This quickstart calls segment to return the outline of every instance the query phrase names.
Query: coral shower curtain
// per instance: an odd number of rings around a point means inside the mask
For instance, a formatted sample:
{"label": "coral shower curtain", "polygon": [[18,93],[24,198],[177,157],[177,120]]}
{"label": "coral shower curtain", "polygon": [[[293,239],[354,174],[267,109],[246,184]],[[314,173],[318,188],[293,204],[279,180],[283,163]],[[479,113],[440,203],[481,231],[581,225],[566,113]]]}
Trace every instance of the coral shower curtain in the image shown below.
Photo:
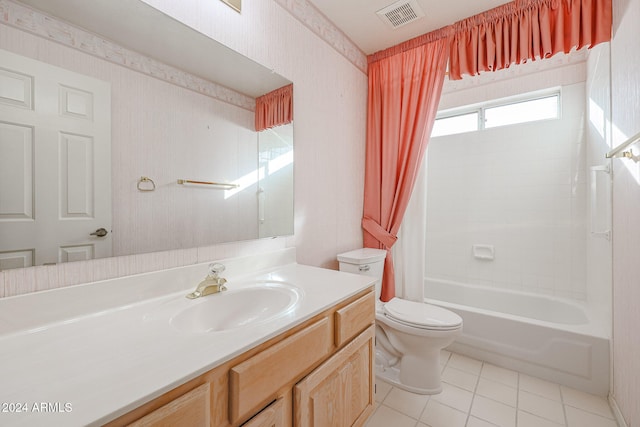
{"label": "coral shower curtain", "polygon": [[484,71],[493,71],[530,60],[543,59],[559,53],[594,45],[611,40],[612,15],[611,0],[516,0],[492,10],[458,22],[449,27],[429,33],[369,56],[369,84],[364,201],[364,212],[362,220],[364,247],[387,249],[381,299],[386,302],[395,296],[394,266],[390,249],[394,244],[418,174],[436,114],[448,59],[451,79],[460,79],[463,74],[474,75]]}
{"label": "coral shower curtain", "polygon": [[369,57],[369,87],[365,181],[364,213],[362,222],[365,247],[387,249],[387,256],[385,260],[381,300],[387,301],[395,295],[394,273],[393,262],[390,250],[395,242],[424,154],[434,121],[445,75],[449,46],[446,32],[430,33],[413,48],[403,44],[394,51],[384,51],[381,55]]}

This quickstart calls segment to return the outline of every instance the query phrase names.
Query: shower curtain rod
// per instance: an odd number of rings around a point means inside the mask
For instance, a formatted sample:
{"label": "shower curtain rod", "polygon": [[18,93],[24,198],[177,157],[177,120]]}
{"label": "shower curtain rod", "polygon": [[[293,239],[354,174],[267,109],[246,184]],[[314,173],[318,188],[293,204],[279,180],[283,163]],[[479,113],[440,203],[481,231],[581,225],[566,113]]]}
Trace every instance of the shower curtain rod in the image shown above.
{"label": "shower curtain rod", "polygon": [[634,144],[640,142],[640,132],[630,138],[626,141],[607,153],[605,158],[617,158],[622,157],[631,159],[636,162],[640,162],[640,156],[635,156],[631,150],[625,151],[624,150]]}

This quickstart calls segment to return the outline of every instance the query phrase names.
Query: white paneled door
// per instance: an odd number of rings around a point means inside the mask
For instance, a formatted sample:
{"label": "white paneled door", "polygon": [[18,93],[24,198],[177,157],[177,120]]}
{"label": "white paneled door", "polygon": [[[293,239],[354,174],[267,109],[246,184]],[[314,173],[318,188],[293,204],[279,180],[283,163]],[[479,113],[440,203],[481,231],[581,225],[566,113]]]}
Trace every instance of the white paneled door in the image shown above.
{"label": "white paneled door", "polygon": [[0,49],[0,270],[6,269],[97,258],[111,255],[111,140],[110,84],[5,51]]}

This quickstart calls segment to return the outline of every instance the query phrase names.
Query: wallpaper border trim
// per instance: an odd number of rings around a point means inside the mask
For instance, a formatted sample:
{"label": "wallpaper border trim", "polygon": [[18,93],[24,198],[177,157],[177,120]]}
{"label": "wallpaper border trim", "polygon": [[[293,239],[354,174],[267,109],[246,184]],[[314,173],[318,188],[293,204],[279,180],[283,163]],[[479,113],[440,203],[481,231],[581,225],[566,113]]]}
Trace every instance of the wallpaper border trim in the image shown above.
{"label": "wallpaper border trim", "polygon": [[0,23],[13,27],[93,56],[175,85],[250,111],[255,111],[255,99],[210,81],[203,79],[131,50],[46,14],[9,0],[0,0]]}

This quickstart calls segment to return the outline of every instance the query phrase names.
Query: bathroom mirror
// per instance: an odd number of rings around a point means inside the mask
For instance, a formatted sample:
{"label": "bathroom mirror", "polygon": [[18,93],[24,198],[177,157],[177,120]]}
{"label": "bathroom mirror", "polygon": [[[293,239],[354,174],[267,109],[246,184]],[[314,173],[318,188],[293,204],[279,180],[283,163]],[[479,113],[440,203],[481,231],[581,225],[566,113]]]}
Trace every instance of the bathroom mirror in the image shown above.
{"label": "bathroom mirror", "polygon": [[[102,192],[111,195],[108,205],[93,205],[93,211],[62,218],[64,226],[44,226],[26,233],[11,224],[11,212],[6,215],[0,205],[0,221],[10,226],[0,229],[0,269],[204,246],[227,242],[293,234],[293,123],[255,133],[252,103],[256,97],[292,83],[287,79],[164,14],[140,0],[109,2],[98,0],[25,0],[20,2],[40,13],[55,17],[59,22],[34,17],[35,22],[50,28],[36,28],[35,34],[7,27],[11,40],[0,40],[0,49],[11,51],[81,76],[109,83],[111,153],[86,164],[108,164],[109,181]],[[47,30],[77,39],[71,43],[95,44],[94,49],[106,49],[100,40],[106,40],[114,53],[142,63],[142,71],[122,66],[95,55],[46,40]],[[13,240],[18,234],[46,238],[72,223],[75,218],[86,228],[78,238],[63,237],[50,257],[40,257],[31,244]],[[76,115],[80,83],[71,82],[62,86],[71,88],[64,98],[69,102],[67,110]],[[168,83],[174,77],[154,76],[167,70],[186,81],[182,86]],[[110,212],[104,223],[93,224],[88,219],[99,211]],[[86,160],[85,153],[68,152],[64,155],[71,171],[74,157]],[[35,177],[42,175],[39,167],[46,162],[36,160],[30,174]],[[82,191],[93,186],[78,179],[76,188]],[[67,138],[66,147],[82,145],[82,141]],[[78,33],[65,33],[64,25],[83,29]],[[106,243],[108,250],[96,249],[99,242]],[[31,184],[34,201],[37,184],[34,180]],[[21,223],[34,222],[24,214]],[[17,135],[11,128],[6,133],[0,135]],[[73,201],[57,202],[69,207]],[[212,181],[230,185],[211,185]],[[179,185],[178,180],[193,181]],[[101,235],[99,228],[104,228],[107,234]]]}

